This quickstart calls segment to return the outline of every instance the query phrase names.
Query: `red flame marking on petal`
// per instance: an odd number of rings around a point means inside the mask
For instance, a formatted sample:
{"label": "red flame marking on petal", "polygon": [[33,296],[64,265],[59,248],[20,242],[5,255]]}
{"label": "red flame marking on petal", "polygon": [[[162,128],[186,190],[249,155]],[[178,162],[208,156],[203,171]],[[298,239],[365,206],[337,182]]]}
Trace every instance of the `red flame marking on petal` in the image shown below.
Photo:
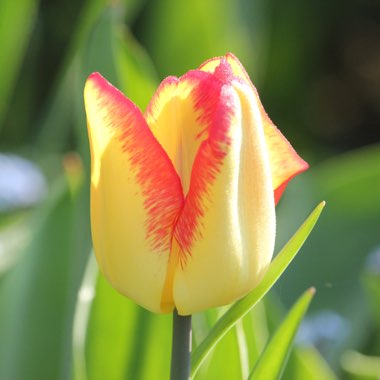
{"label": "red flame marking on petal", "polygon": [[199,123],[205,126],[200,136],[206,138],[201,143],[194,161],[191,176],[190,187],[186,197],[184,206],[176,225],[175,232],[175,237],[182,249],[183,254],[180,258],[181,266],[185,266],[187,255],[191,255],[191,248],[195,240],[202,239],[202,218],[207,211],[205,203],[206,199],[212,202],[210,191],[213,184],[223,164],[223,160],[228,152],[230,141],[228,135],[233,109],[232,102],[230,98],[229,85],[225,84],[215,76],[198,71],[196,75],[203,77],[193,92],[195,110],[199,113]]}
{"label": "red flame marking on petal", "polygon": [[[108,126],[120,131],[119,139],[127,158],[133,169],[136,180],[140,186],[144,201],[144,207],[147,213],[146,228],[146,236],[153,250],[166,251],[170,249],[174,225],[179,212],[183,206],[183,194],[181,182],[169,158],[152,134],[139,108],[128,99],[119,91],[98,74],[96,73],[91,75],[89,79],[94,82],[99,91],[98,96],[99,108],[107,109]],[[120,173],[121,176],[127,173]]]}

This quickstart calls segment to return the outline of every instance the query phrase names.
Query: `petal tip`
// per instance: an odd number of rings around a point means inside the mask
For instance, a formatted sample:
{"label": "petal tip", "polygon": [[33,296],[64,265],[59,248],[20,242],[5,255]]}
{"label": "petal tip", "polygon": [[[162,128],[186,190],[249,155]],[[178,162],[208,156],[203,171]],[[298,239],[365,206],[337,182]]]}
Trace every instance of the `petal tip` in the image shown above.
{"label": "petal tip", "polygon": [[101,87],[106,81],[101,75],[101,74],[97,72],[92,72],[88,77],[85,83],[84,92],[85,96],[85,100],[94,87]]}
{"label": "petal tip", "polygon": [[87,84],[92,82],[93,84],[94,82],[96,83],[100,81],[104,81],[105,80],[103,76],[98,72],[93,72],[87,77],[86,84],[87,86]]}

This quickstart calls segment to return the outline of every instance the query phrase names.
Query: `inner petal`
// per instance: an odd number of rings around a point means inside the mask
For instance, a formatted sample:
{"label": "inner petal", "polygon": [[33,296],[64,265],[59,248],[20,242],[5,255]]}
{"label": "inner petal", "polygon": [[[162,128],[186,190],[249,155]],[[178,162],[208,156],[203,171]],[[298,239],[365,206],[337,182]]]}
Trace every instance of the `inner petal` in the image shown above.
{"label": "inner petal", "polygon": [[163,81],[150,103],[144,116],[154,135],[169,156],[181,180],[185,196],[189,191],[191,174],[195,157],[202,142],[208,139],[211,120],[218,104],[223,83],[212,74],[200,71],[190,71],[181,78],[169,77]]}

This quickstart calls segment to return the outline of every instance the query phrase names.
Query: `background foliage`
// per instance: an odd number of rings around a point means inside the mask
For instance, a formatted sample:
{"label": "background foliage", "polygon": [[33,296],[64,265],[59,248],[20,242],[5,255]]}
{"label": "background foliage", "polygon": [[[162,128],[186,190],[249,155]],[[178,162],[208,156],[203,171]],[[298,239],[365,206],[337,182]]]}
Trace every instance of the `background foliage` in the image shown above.
{"label": "background foliage", "polygon": [[[301,0],[218,0],[182,2],[171,0],[88,0],[84,1],[0,0],[0,379],[10,380],[99,379],[166,379],[169,369],[171,316],[152,315],[120,296],[99,276],[91,255],[88,197],[89,156],[82,96],[84,81],[91,72],[99,71],[144,109],[161,78],[170,75],[180,75],[211,57],[231,51],[243,62],[258,89],[267,111],[296,149],[311,164],[311,169],[292,183],[278,207],[277,253],[320,199],[325,199],[328,205],[320,223],[297,258],[267,297],[229,332],[202,366],[196,379],[248,378],[249,370],[287,310],[308,287],[313,286],[318,290],[301,329],[283,379],[378,379],[380,371],[380,233],[380,70],[380,5],[375,1],[306,2]],[[194,346],[200,344],[223,310],[212,310],[194,317]]]}

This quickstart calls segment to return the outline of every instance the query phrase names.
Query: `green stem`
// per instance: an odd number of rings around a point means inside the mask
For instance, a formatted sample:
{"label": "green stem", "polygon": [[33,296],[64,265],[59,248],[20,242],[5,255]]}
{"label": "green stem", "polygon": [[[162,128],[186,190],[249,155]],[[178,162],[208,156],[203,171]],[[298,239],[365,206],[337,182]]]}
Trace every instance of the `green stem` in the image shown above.
{"label": "green stem", "polygon": [[191,315],[187,316],[182,316],[178,315],[177,310],[174,310],[173,315],[173,325],[172,348],[171,367],[171,371],[170,380],[188,380],[190,377],[190,364],[191,342]]}

